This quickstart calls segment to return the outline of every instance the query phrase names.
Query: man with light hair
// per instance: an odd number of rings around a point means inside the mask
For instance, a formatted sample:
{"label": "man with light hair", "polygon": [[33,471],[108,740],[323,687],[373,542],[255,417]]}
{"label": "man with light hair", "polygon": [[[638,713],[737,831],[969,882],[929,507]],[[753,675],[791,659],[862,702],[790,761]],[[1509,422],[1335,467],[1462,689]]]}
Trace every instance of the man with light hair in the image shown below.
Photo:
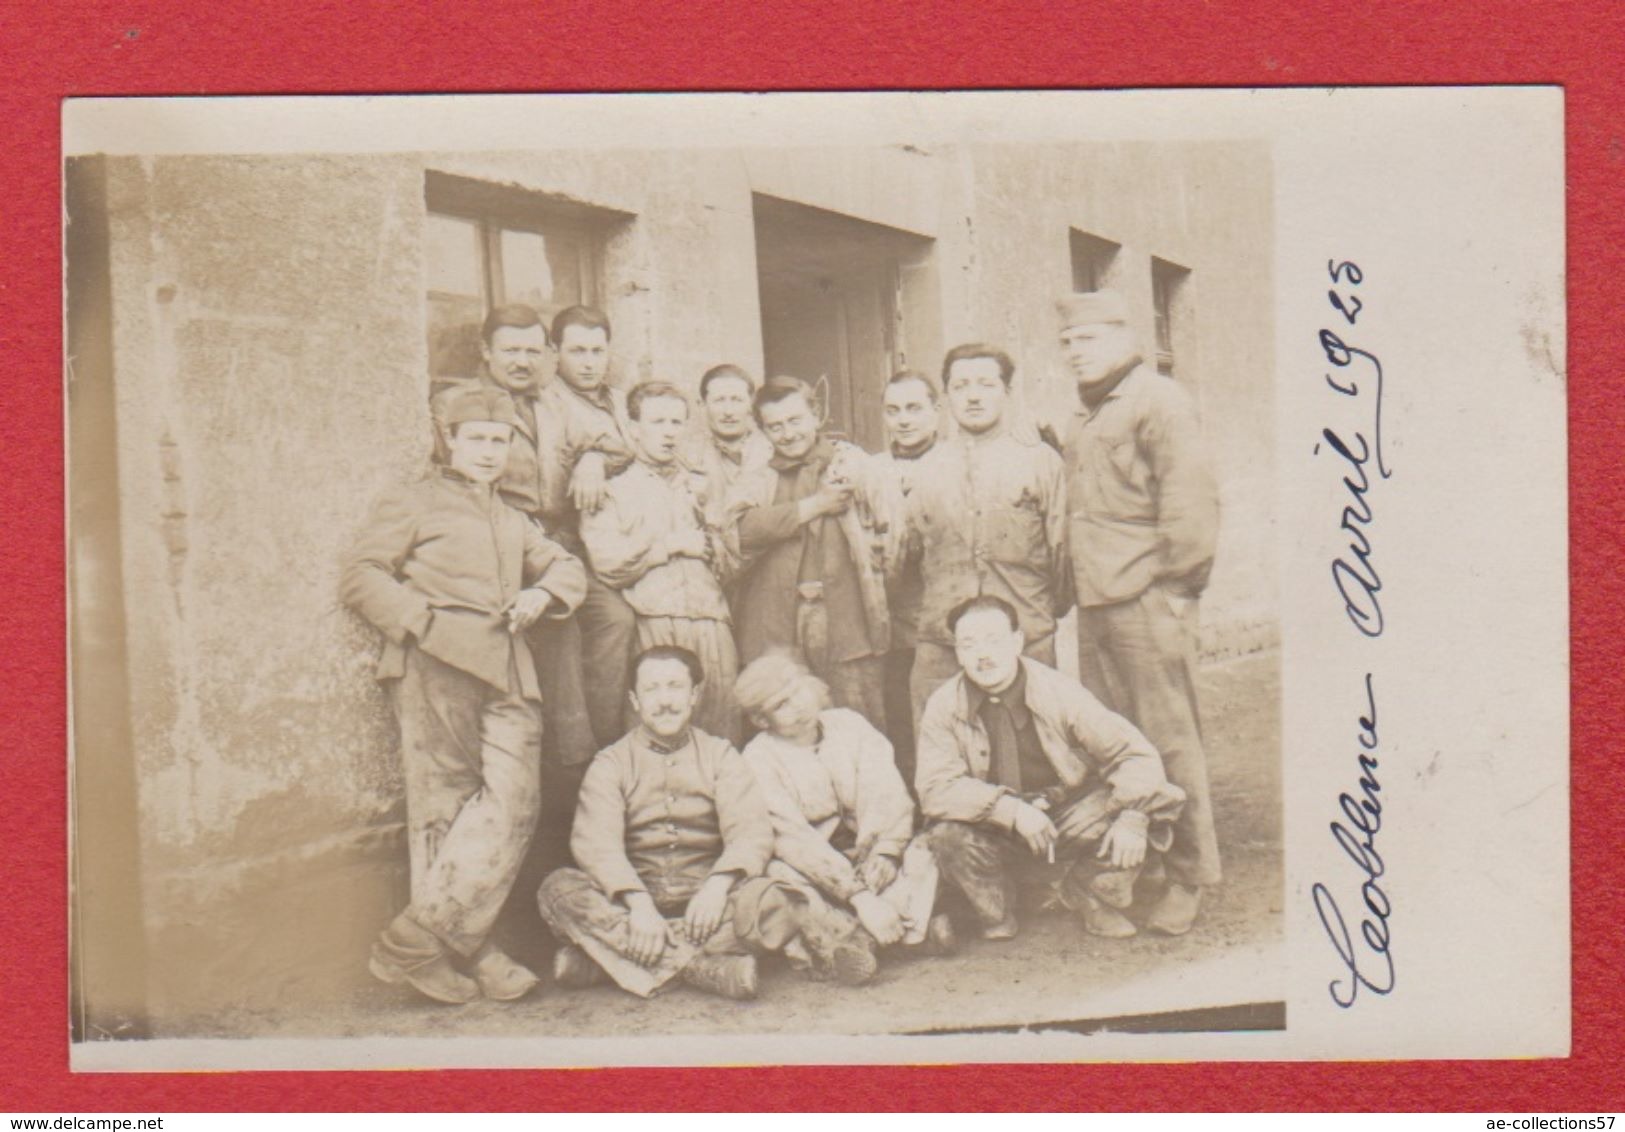
{"label": "man with light hair", "polygon": [[790,655],[771,652],[748,665],[735,684],[740,706],[761,729],[743,752],[760,784],[774,826],[774,856],[766,874],[814,891],[837,910],[851,914],[868,934],[864,941],[883,947],[931,945],[933,953],[947,953],[955,945],[947,916],[932,915],[939,875],[928,846],[914,836],[914,806],[895,765],[889,741],[856,711],[830,707],[827,687]]}
{"label": "man with light hair", "polygon": [[648,382],[632,388],[627,398],[630,437],[636,460],[621,474],[608,481],[600,508],[581,517],[580,530],[592,571],[602,583],[620,592],[637,614],[637,642],[640,650],[662,644],[683,646],[696,654],[707,674],[694,722],[703,730],[737,744],[741,739],[739,713],[731,692],[738,666],[729,610],[717,572],[721,539],[707,524],[701,501],[706,484],[678,460],[678,443],[689,416],[688,402],[680,390],[666,382]]}
{"label": "man with light hair", "polygon": [[1166,862],[1169,885],[1147,922],[1151,929],[1177,936],[1190,930],[1200,909],[1201,889],[1219,882],[1221,874],[1197,698],[1198,599],[1209,579],[1217,542],[1219,498],[1194,407],[1185,389],[1145,364],[1124,298],[1111,290],[1065,296],[1058,304],[1061,350],[1078,388],[1079,406],[1064,443],[1071,513],[1071,556],[1077,604],[1080,679],[1104,704],[1131,719],[1160,750],[1169,778],[1187,797]]}
{"label": "man with light hair", "polygon": [[1025,642],[1016,610],[1002,598],[986,594],[965,601],[948,615],[961,671],[932,693],[920,726],[917,785],[930,843],[943,877],[966,897],[985,939],[1007,939],[1016,935],[1018,882],[1023,875],[1040,875],[1049,882],[1055,902],[1080,914],[1088,933],[1113,939],[1136,935],[1136,924],[1123,913],[1135,903],[1135,885],[1150,853],[1168,849],[1184,794],[1167,780],[1155,748],[1127,721],[1103,707],[1082,685],[1056,670],[1022,655]]}
{"label": "man with light hair", "polygon": [[368,969],[383,982],[408,985],[436,1001],[461,1005],[477,997],[514,1000],[534,989],[538,979],[495,947],[488,938],[529,846],[540,802],[541,690],[525,631],[543,617],[565,618],[584,598],[587,574],[579,561],[543,535],[539,525],[498,497],[495,487],[507,466],[516,421],[512,399],[504,391],[479,388],[462,391],[442,405],[448,464],[423,482],[384,492],[351,555],[341,579],[341,598],[386,636],[377,676],[388,684],[399,723],[406,793],[411,900],[374,944]]}
{"label": "man with light hair", "polygon": [[580,987],[607,978],[636,995],[650,997],[678,978],[701,989],[735,999],[753,999],[760,989],[756,955],[780,950],[799,938],[804,949],[827,953],[821,917],[809,914],[809,900],[791,885],[762,876],[772,854],[773,828],[754,775],[732,744],[690,725],[707,675],[692,651],[662,644],[641,652],[634,661],[631,700],[639,725],[595,757],[582,784],[571,846],[579,867],[556,870],[542,884],[537,896],[542,917],[563,943],[554,960],[554,980],[564,987]]}

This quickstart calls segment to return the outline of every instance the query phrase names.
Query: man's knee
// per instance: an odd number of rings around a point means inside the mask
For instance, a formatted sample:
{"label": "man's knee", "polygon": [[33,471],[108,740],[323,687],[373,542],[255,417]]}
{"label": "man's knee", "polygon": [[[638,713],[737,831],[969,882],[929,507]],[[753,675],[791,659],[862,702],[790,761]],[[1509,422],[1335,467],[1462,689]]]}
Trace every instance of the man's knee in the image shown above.
{"label": "man's knee", "polygon": [[976,824],[951,820],[942,820],[933,824],[922,837],[940,866],[951,869],[969,864],[982,864],[996,858],[996,848],[990,836]]}
{"label": "man's knee", "polygon": [[572,867],[565,867],[553,871],[542,882],[537,891],[538,906],[541,916],[550,926],[557,925],[562,919],[578,915],[592,903],[597,890],[590,877],[582,870]]}

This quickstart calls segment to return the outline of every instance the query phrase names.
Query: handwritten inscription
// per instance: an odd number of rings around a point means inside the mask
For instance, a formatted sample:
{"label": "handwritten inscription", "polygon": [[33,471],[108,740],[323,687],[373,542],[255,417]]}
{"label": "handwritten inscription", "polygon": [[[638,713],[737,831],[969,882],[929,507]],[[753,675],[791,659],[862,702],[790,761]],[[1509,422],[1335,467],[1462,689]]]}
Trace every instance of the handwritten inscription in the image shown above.
{"label": "handwritten inscription", "polygon": [[1357,760],[1360,772],[1355,791],[1340,793],[1338,803],[1344,820],[1331,822],[1330,829],[1334,840],[1364,878],[1359,890],[1363,911],[1357,942],[1334,896],[1324,883],[1313,884],[1312,897],[1323,928],[1345,969],[1328,987],[1332,1000],[1345,1009],[1353,1005],[1362,986],[1377,994],[1386,995],[1395,987],[1395,971],[1390,949],[1389,921],[1391,903],[1379,881],[1387,870],[1376,843],[1382,824],[1381,785],[1377,776],[1378,758],[1377,708],[1372,673],[1365,674],[1366,709],[1359,719]]}
{"label": "handwritten inscription", "polygon": [[[1344,493],[1337,529],[1347,545],[1331,562],[1332,581],[1348,621],[1364,639],[1379,639],[1387,626],[1381,600],[1383,581],[1375,560],[1373,488],[1392,476],[1383,447],[1383,366],[1374,352],[1348,341],[1366,305],[1356,292],[1365,278],[1359,266],[1351,261],[1328,261],[1328,303],[1343,323],[1336,329],[1320,329],[1317,341],[1332,371],[1325,374],[1326,386],[1338,395],[1342,409],[1356,408],[1359,424],[1355,427],[1323,427],[1313,453],[1334,460]],[[1387,868],[1377,843],[1382,824],[1381,784],[1378,775],[1378,716],[1374,673],[1364,673],[1365,708],[1359,717],[1356,785],[1337,796],[1340,818],[1330,823],[1331,836],[1358,876],[1358,928],[1353,930],[1329,884],[1317,882],[1310,889],[1319,920],[1343,968],[1327,989],[1334,1003],[1346,1010],[1354,1005],[1362,988],[1376,995],[1390,994],[1396,983],[1390,928],[1391,902],[1381,882]]]}
{"label": "handwritten inscription", "polygon": [[[1339,372],[1324,375],[1327,386],[1345,398],[1364,399],[1369,407],[1370,436],[1361,428],[1345,435],[1327,426],[1313,450],[1317,456],[1328,450],[1341,461],[1342,483],[1349,498],[1341,510],[1340,529],[1348,537],[1348,551],[1334,559],[1330,570],[1348,620],[1366,637],[1381,636],[1385,622],[1380,600],[1382,581],[1373,557],[1371,534],[1374,517],[1370,495],[1374,483],[1366,465],[1372,464],[1381,480],[1391,477],[1382,445],[1383,369],[1380,361],[1371,351],[1348,344],[1337,330],[1321,329],[1318,341],[1327,361]],[[1328,292],[1330,305],[1353,328],[1365,304],[1355,295],[1344,295],[1334,288]],[[1357,288],[1364,280],[1358,265],[1346,261],[1327,263],[1333,284]]]}

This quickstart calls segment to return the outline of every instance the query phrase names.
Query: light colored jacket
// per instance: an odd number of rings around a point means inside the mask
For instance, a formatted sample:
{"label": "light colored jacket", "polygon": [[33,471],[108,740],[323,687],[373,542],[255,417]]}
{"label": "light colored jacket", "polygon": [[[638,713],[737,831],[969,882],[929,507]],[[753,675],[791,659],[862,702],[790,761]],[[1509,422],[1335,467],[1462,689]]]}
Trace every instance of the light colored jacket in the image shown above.
{"label": "light colored jacket", "polygon": [[902,548],[901,561],[888,564],[895,582],[901,571],[916,563],[924,579],[918,616],[918,640],[947,645],[952,641],[945,619],[954,607],[971,597],[991,593],[1013,604],[1029,643],[1049,636],[1070,602],[1070,571],[1067,561],[1067,497],[1064,465],[1055,451],[1034,436],[1012,426],[994,438],[959,437],[938,443],[914,468],[906,504],[906,537],[894,542]]}
{"label": "light colored jacket", "polygon": [[607,484],[606,500],[596,512],[581,516],[580,532],[593,572],[607,585],[621,591],[636,613],[644,617],[669,617],[730,621],[729,609],[714,569],[707,561],[689,556],[672,556],[667,548],[672,537],[702,530],[715,541],[703,522],[695,487],[687,482],[696,476],[681,465],[674,465],[667,475],[640,460]]}
{"label": "light colored jacket", "polygon": [[381,631],[386,638],[377,671],[379,680],[403,676],[405,649],[413,638],[424,652],[503,691],[511,692],[509,674],[517,668],[521,695],[538,701],[541,697],[525,633],[509,633],[504,614],[524,585],[546,591],[554,600],[546,616],[565,618],[585,599],[587,578],[581,562],[543,534],[538,523],[503,501],[492,489],[472,482],[450,469],[440,469],[426,480],[384,491],[356,542],[340,580],[341,599]]}
{"label": "light colored jacket", "polygon": [[[1056,670],[1024,657],[1025,699],[1044,754],[1069,794],[1081,794],[1097,779],[1111,786],[1111,813],[1126,809],[1139,810],[1154,820],[1175,817],[1184,802],[1184,791],[1168,782],[1160,755],[1147,739],[1125,719],[1108,710],[1081,684]],[[986,729],[970,705],[966,677],[962,671],[938,688],[927,701],[918,733],[916,786],[926,818],[978,823],[994,820],[994,810],[1011,791],[990,781],[991,748]]]}
{"label": "light colored jacket", "polygon": [[[804,874],[823,892],[845,902],[863,888],[854,865],[877,853],[901,858],[914,829],[914,807],[896,767],[891,743],[856,711],[834,708],[821,713],[822,740],[815,749],[796,746],[766,731],[759,734],[745,747],[744,756],[758,778],[774,827],[774,856]],[[833,847],[831,840],[843,827],[854,835],[854,848],[851,857]]]}
{"label": "light colored jacket", "polygon": [[1064,444],[1068,476],[1071,554],[1078,604],[1087,607],[1132,600],[1156,583],[1166,583],[1186,596],[1195,597],[1206,587],[1216,549],[1219,517],[1218,493],[1194,406],[1184,388],[1141,363],[1128,373],[1092,412],[1079,408]]}

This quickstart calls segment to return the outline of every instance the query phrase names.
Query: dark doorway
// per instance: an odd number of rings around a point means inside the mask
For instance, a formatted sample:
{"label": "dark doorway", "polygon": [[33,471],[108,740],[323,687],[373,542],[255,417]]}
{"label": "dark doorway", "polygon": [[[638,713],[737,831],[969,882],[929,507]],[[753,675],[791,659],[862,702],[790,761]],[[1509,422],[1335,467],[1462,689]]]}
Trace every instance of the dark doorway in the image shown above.
{"label": "dark doorway", "polygon": [[883,444],[880,407],[882,391],[889,375],[902,368],[933,368],[941,347],[934,317],[935,278],[930,266],[932,239],[832,212],[757,194],[753,199],[765,374],[791,374],[826,386],[830,429],[874,451]]}

